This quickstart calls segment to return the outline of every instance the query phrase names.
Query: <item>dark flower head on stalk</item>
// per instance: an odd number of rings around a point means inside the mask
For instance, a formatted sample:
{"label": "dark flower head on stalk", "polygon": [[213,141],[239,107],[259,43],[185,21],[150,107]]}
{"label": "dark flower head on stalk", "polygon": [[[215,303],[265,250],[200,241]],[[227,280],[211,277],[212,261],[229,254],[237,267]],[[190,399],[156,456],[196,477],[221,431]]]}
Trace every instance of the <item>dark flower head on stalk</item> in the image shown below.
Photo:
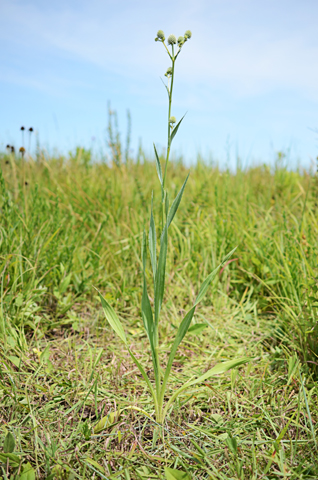
{"label": "dark flower head on stalk", "polygon": [[23,157],[25,153],[25,149],[22,145],[22,147],[20,147],[19,152],[21,153],[22,157]]}
{"label": "dark flower head on stalk", "polygon": [[23,131],[25,130],[25,127],[23,126],[21,126],[20,130]]}
{"label": "dark flower head on stalk", "polygon": [[33,128],[31,126],[29,129],[29,132],[33,132]]}
{"label": "dark flower head on stalk", "polygon": [[14,153],[15,151],[15,150],[14,146],[11,146],[11,152]]}
{"label": "dark flower head on stalk", "polygon": [[11,147],[8,143],[6,146],[6,149],[10,149]]}

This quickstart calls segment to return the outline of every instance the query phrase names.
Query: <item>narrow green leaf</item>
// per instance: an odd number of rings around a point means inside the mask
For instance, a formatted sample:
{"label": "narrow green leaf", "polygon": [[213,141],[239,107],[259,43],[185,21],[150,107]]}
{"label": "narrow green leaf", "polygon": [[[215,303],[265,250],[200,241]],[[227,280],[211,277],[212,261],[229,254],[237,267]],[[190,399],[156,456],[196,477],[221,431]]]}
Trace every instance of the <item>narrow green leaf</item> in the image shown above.
{"label": "narrow green leaf", "polygon": [[150,224],[149,231],[149,244],[150,256],[153,272],[153,278],[155,282],[156,274],[157,263],[156,248],[156,234],[155,223],[153,215],[153,193],[152,191],[151,210]]}
{"label": "narrow green leaf", "polygon": [[157,272],[156,271],[155,290],[155,328],[157,328],[158,324],[161,307],[163,298],[165,281],[166,258],[167,254],[167,245],[168,241],[167,228],[167,223],[166,223],[163,230],[161,237],[161,241]]}
{"label": "narrow green leaf", "polygon": [[148,294],[147,289],[147,284],[146,280],[145,271],[143,273],[143,289],[141,310],[142,318],[145,329],[146,330],[150,345],[153,365],[156,382],[157,389],[159,388],[159,384],[160,378],[158,365],[156,353],[156,340],[155,329],[153,319],[153,314]]}
{"label": "narrow green leaf", "polygon": [[169,99],[170,93],[169,88],[167,86],[164,82],[162,78],[160,77],[161,80],[163,84],[166,89],[168,96]]}
{"label": "narrow green leaf", "polygon": [[160,396],[161,403],[163,400],[167,383],[170,373],[175,355],[178,348],[188,330],[195,311],[195,306],[193,306],[191,310],[187,313],[180,324],[174,341],[170,352],[165,372],[164,377],[162,384]]}
{"label": "narrow green leaf", "polygon": [[149,298],[147,291],[147,285],[145,277],[144,276],[143,285],[143,290],[142,299],[141,310],[143,323],[148,337],[150,342],[153,336],[153,316]]}
{"label": "narrow green leaf", "polygon": [[224,373],[233,368],[235,368],[252,360],[248,357],[243,357],[241,358],[228,361],[221,363],[218,364],[211,369],[209,370],[198,378],[189,382],[187,386],[192,386],[199,383],[203,383],[203,382],[211,377],[219,374]]}
{"label": "narrow green leaf", "polygon": [[99,470],[100,472],[105,473],[105,471],[103,467],[97,462],[93,459],[89,457],[85,457],[84,460],[85,461],[87,462]]}
{"label": "narrow green leaf", "polygon": [[139,370],[145,381],[148,387],[153,399],[155,407],[156,413],[157,411],[157,406],[158,404],[154,389],[144,369],[140,363],[131,351],[129,348],[128,351],[131,357]]}
{"label": "narrow green leaf", "polygon": [[169,227],[177,211],[180,204],[185,187],[190,174],[191,173],[189,173],[178,194],[173,202],[169,212],[167,220],[168,226]]}
{"label": "narrow green leaf", "polygon": [[195,301],[194,306],[198,305],[201,301],[205,295],[210,284],[215,277],[219,270],[222,266],[234,252],[236,249],[235,247],[230,253],[226,255],[222,262],[215,270],[210,273],[201,286],[199,293]]}
{"label": "narrow green leaf", "polygon": [[170,143],[171,143],[177,132],[181,123],[184,118],[186,114],[185,114],[177,124],[172,131],[171,136],[171,138]]}
{"label": "narrow green leaf", "polygon": [[157,152],[155,144],[153,144],[155,153],[156,162],[156,166],[159,179],[161,184],[163,183],[162,175],[162,171],[160,162],[158,153]]}
{"label": "narrow green leaf", "polygon": [[157,172],[161,186],[162,200],[163,202],[164,195],[163,180],[162,175],[162,171],[160,162],[158,152],[157,152],[155,144],[153,144],[154,146],[155,156],[156,162],[156,166]]}
{"label": "narrow green leaf", "polygon": [[192,386],[203,382],[211,377],[225,372],[240,365],[247,363],[251,360],[249,357],[245,357],[233,360],[225,362],[218,364],[207,372],[196,379],[191,380],[187,382],[181,387],[177,390],[175,392],[170,398],[166,405],[164,410],[163,417],[164,418],[168,410],[177,397],[181,393],[188,388]]}
{"label": "narrow green leaf", "polygon": [[143,271],[143,288],[141,309],[141,313],[144,326],[150,343],[152,359],[156,381],[157,388],[159,388],[159,371],[156,353],[156,339],[155,328],[153,318],[153,314],[147,290],[146,271],[146,235],[144,230],[143,237],[142,249]]}
{"label": "narrow green leaf", "polygon": [[179,470],[167,467],[164,468],[166,480],[191,480],[191,479],[190,475],[186,472]]}
{"label": "narrow green leaf", "polygon": [[95,288],[97,291],[100,297],[103,309],[107,320],[113,329],[124,343],[127,347],[127,342],[124,330],[120,321],[116,313],[109,303],[105,300],[99,291]]}
{"label": "narrow green leaf", "polygon": [[13,434],[10,432],[8,432],[4,440],[4,444],[3,449],[4,449],[4,453],[13,453],[15,446],[15,440]]}
{"label": "narrow green leaf", "polygon": [[147,249],[146,234],[144,229],[143,233],[142,246],[142,253],[141,251],[142,256],[143,270],[145,272],[147,260]]}
{"label": "narrow green leaf", "polygon": [[167,192],[166,191],[165,202],[165,213],[167,219],[169,208],[169,196]]}

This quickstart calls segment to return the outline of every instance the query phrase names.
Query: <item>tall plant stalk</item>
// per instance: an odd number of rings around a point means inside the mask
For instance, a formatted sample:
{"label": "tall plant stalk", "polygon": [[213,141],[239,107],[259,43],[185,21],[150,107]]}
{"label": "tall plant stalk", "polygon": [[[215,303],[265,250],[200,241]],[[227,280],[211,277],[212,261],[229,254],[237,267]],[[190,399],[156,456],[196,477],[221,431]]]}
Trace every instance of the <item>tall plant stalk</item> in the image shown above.
{"label": "tall plant stalk", "polygon": [[157,245],[156,228],[153,213],[153,194],[151,200],[151,209],[148,242],[148,247],[152,269],[152,277],[154,288],[154,306],[151,306],[148,292],[146,275],[147,249],[146,231],[143,232],[142,249],[143,281],[143,288],[141,308],[141,314],[145,330],[149,341],[155,380],[155,386],[150,380],[143,366],[137,359],[131,350],[122,325],[114,310],[106,300],[99,293],[106,318],[113,329],[124,343],[131,357],[138,368],[147,385],[154,403],[156,420],[159,424],[163,423],[170,408],[178,396],[186,389],[202,382],[215,375],[220,374],[249,361],[246,357],[221,363],[212,368],[198,378],[192,378],[175,391],[165,405],[165,395],[174,359],[178,348],[189,328],[196,308],[205,295],[210,284],[219,270],[229,258],[235,249],[226,256],[221,263],[206,279],[201,286],[199,293],[193,305],[189,310],[179,325],[169,356],[165,370],[162,372],[159,355],[159,323],[162,304],[164,294],[166,267],[168,239],[168,230],[180,204],[189,175],[185,180],[179,192],[169,208],[169,200],[168,193],[165,188],[166,184],[167,170],[172,142],[180,126],[184,116],[177,123],[175,117],[171,115],[175,68],[175,62],[182,49],[183,45],[193,36],[189,30],[177,39],[173,34],[168,37],[166,46],[164,32],[159,30],[155,40],[163,44],[169,56],[171,63],[165,74],[168,79],[168,85],[165,85],[168,96],[168,134],[164,176],[156,147],[154,146],[157,174],[161,185],[162,223],[159,256],[157,260]]}

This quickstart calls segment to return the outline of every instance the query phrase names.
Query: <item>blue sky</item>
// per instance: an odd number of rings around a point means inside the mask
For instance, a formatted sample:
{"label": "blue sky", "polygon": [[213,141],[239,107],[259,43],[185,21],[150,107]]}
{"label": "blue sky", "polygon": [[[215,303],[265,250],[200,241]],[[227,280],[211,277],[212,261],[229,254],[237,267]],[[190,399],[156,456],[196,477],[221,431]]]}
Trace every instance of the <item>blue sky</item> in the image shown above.
{"label": "blue sky", "polygon": [[110,0],[72,1],[0,0],[0,149],[8,143],[21,146],[20,126],[33,127],[38,133],[41,144],[51,152],[56,148],[63,153],[78,145],[106,150],[107,102],[118,112],[120,129],[125,137],[127,108],[132,114],[132,148],[135,153],[140,137],[147,152],[151,152],[152,141],[164,148],[166,135],[166,92],[160,80],[170,63],[162,45],[153,41],[158,29],[163,29],[166,36],[173,32],[177,37],[190,28],[194,37],[185,45],[177,62],[173,114],[178,118],[188,112],[174,143],[175,154],[183,154],[190,164],[199,152],[206,158],[211,157],[223,165],[228,157],[232,163],[238,152],[244,165],[256,162],[272,162],[278,150],[290,151],[289,162],[308,166],[318,154],[318,64],[318,37],[317,32],[318,2],[314,0],[198,0],[192,1]]}

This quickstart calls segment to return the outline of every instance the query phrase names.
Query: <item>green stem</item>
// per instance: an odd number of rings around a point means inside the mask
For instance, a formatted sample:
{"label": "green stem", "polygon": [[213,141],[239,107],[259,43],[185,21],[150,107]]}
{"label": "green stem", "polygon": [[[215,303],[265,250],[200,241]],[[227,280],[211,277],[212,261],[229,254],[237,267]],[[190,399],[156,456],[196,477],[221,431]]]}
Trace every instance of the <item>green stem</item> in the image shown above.
{"label": "green stem", "polygon": [[[168,131],[167,150],[165,163],[165,167],[163,181],[163,189],[165,188],[165,184],[167,171],[167,167],[169,159],[170,154],[171,140],[171,134],[170,119],[171,115],[172,97],[173,90],[174,74],[175,61],[176,57],[174,55],[174,47],[172,44],[172,57],[169,52],[168,50],[168,52],[172,62],[172,70],[170,87],[169,91],[169,95],[168,118]],[[164,227],[165,209],[165,197],[166,193],[164,190],[164,197],[162,203],[162,231]]]}
{"label": "green stem", "polygon": [[165,169],[163,181],[163,189],[165,186],[166,174],[167,170],[167,166],[170,154],[171,138],[171,132],[170,121],[171,113],[172,95],[173,91],[174,73],[175,60],[174,53],[174,48],[172,44],[172,69],[171,82],[169,92],[169,98],[168,119],[168,141],[166,159],[165,165]]}

